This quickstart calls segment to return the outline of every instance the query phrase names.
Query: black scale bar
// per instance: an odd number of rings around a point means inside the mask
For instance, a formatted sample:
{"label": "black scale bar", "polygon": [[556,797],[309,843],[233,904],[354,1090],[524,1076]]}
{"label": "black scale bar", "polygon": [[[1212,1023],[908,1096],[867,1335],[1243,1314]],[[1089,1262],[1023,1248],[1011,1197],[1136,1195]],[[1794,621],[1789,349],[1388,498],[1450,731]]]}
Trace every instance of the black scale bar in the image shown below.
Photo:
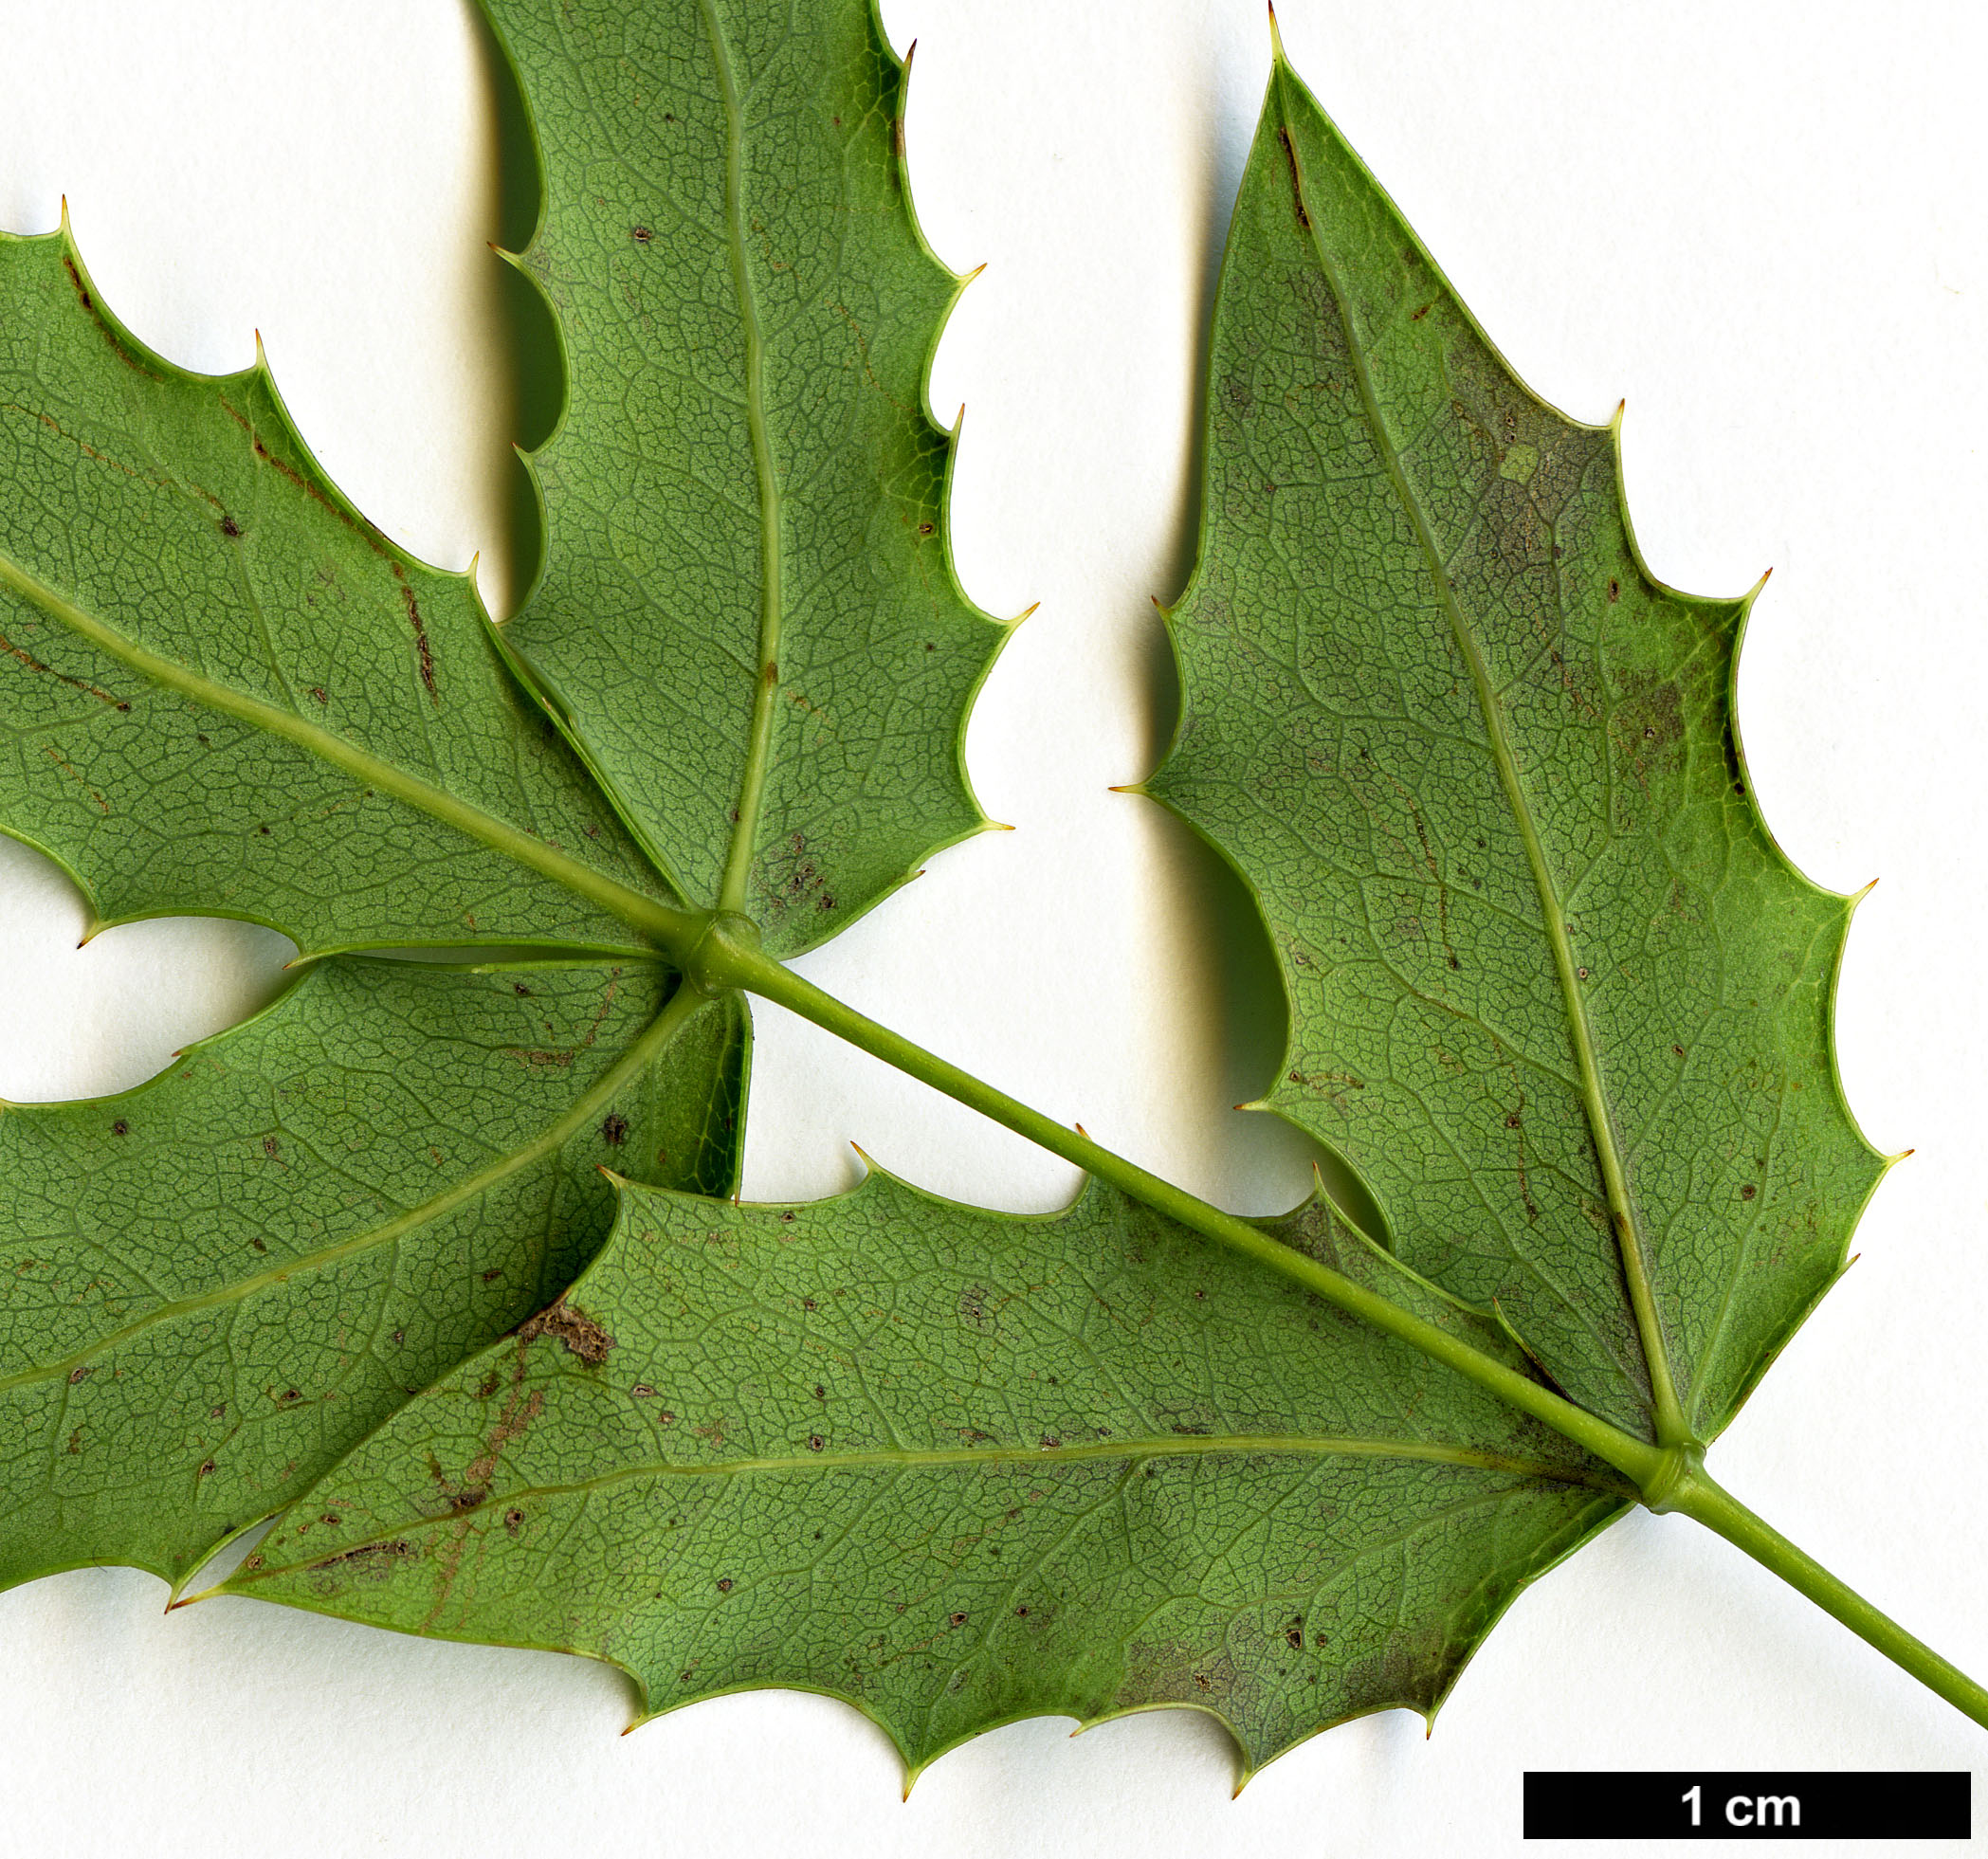
{"label": "black scale bar", "polygon": [[1600,1838],[1806,1839],[1969,1839],[1971,1832],[1971,1775],[1964,1772],[1825,1772],[1526,1773],[1524,1777],[1524,1836],[1528,1839]]}

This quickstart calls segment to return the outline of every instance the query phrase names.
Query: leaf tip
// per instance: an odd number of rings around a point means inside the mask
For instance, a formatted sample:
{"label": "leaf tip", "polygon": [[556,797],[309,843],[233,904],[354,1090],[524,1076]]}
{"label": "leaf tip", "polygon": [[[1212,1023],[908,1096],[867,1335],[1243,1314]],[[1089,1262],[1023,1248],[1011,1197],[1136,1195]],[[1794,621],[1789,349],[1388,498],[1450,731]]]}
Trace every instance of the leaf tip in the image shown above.
{"label": "leaf tip", "polygon": [[1039,600],[1030,604],[1023,611],[1006,625],[1011,633],[1017,629],[1039,611],[1041,604]]}
{"label": "leaf tip", "polygon": [[1125,794],[1146,796],[1148,791],[1143,781],[1109,786],[1105,792],[1117,794]]}
{"label": "leaf tip", "polygon": [[1267,12],[1271,38],[1273,62],[1279,64],[1287,63],[1281,36],[1281,32],[1274,6],[1274,0],[1267,0]]}

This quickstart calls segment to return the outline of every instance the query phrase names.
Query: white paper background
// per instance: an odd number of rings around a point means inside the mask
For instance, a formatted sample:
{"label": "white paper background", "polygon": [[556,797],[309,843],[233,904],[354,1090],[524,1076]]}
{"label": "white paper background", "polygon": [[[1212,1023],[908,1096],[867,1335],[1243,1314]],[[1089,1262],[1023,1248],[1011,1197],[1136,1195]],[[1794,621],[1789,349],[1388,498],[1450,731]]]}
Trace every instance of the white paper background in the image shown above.
{"label": "white paper background", "polygon": [[[1603,419],[1623,393],[1634,521],[1654,571],[1687,589],[1735,593],[1774,566],[1748,641],[1741,706],[1756,789],[1784,847],[1823,884],[1884,882],[1858,917],[1841,991],[1843,1073],[1871,1139],[1919,1153],[1885,1185],[1859,1233],[1863,1261],[1792,1345],[1714,1458],[1723,1479],[1827,1563],[1973,1671],[1988,1671],[1984,1483],[1988,843],[1983,803],[1988,197],[1979,9],[1648,0],[1286,0],[1287,48],[1526,380],[1579,418]],[[1367,1854],[1515,1851],[1526,1767],[1964,1766],[1981,1758],[1982,1735],[1727,1547],[1687,1522],[1637,1516],[1523,1597],[1462,1681],[1432,1741],[1402,1712],[1342,1727],[1287,1755],[1231,1805],[1225,1737],[1191,1712],[1155,1713],[1067,1741],[1067,1721],[1015,1724],[941,1759],[901,1807],[895,1758],[873,1728],[830,1701],[770,1692],[704,1703],[623,1739],[625,1683],[586,1661],[414,1641],[229,1599],[162,1616],[163,1586],[130,1571],[78,1571],[0,1596],[0,1848],[32,1853],[477,1852],[519,1847],[650,1854]],[[921,221],[949,263],[990,265],[953,319],[933,374],[940,413],[969,404],[953,524],[965,586],[997,613],[1042,602],[989,683],[969,742],[983,804],[1021,830],[968,843],[805,967],[823,985],[1123,1151],[1240,1210],[1287,1205],[1304,1183],[1304,1144],[1228,1106],[1260,1087],[1276,1057],[1276,989],[1247,912],[1210,859],[1147,803],[1103,792],[1148,771],[1168,730],[1172,680],[1148,596],[1176,593],[1191,559],[1198,341],[1227,210],[1268,64],[1257,0],[887,0],[893,39],[921,41],[907,133]],[[246,366],[259,326],[287,402],[325,465],[390,535],[449,567],[482,551],[485,590],[503,610],[510,395],[496,292],[489,80],[460,0],[0,0],[0,227],[48,230],[64,192],[101,296],[141,337],[187,366]],[[131,1085],[264,996],[285,945],[242,925],[159,923],[119,928],[78,952],[79,899],[44,861],[0,841],[0,1098],[52,1099]],[[761,1010],[747,1190],[814,1195],[853,1178],[848,1139],[941,1193],[1034,1210],[1067,1198],[1069,1171],[822,1036]]]}

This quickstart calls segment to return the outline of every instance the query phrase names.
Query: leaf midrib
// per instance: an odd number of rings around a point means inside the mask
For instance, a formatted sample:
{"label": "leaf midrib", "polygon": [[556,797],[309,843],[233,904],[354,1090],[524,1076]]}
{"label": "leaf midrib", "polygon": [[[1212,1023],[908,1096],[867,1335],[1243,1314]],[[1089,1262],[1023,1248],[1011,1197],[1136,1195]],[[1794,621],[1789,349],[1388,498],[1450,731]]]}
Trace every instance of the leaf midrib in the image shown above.
{"label": "leaf midrib", "polygon": [[744,336],[745,408],[759,502],[760,626],[749,738],[733,834],[717,905],[720,910],[744,914],[751,866],[771,757],[782,622],[781,491],[767,428],[763,374],[764,344],[747,246],[744,197],[744,126],[741,97],[713,0],[701,0],[726,114],[726,227],[733,279]]}
{"label": "leaf midrib", "polygon": [[242,1303],[256,1293],[394,1242],[404,1234],[442,1217],[501,1181],[555,1153],[666,1048],[686,1021],[707,1002],[684,983],[622,1058],[537,1139],[416,1207],[338,1243],[200,1294],[162,1303],[59,1361],[38,1365],[0,1378],[0,1392],[70,1375],[147,1330],[192,1314]]}
{"label": "leaf midrib", "polygon": [[1559,893],[1526,800],[1488,673],[1380,409],[1347,294],[1304,198],[1299,154],[1288,134],[1292,119],[1285,86],[1295,80],[1280,57],[1275,81],[1285,140],[1304,231],[1341,318],[1349,360],[1373,442],[1413,532],[1454,640],[1468,670],[1502,792],[1521,833],[1566,1016],[1579,1077],[1579,1093],[1602,1178],[1632,1308],[1650,1377],[1658,1442],[1668,1447],[1689,1439],[1690,1431],[1680,1404],[1601,1082],[1591,1025],[1581,997]]}
{"label": "leaf midrib", "polygon": [[543,841],[281,707],[242,693],[152,652],[41,582],[5,555],[0,555],[0,585],[149,682],[295,744],[371,788],[425,813],[620,918],[675,957],[689,947],[704,924],[702,917],[646,896],[567,856]]}
{"label": "leaf midrib", "polygon": [[622,1467],[597,1477],[570,1483],[498,1487],[478,1504],[434,1515],[341,1545],[320,1558],[231,1577],[229,1586],[274,1577],[294,1569],[317,1567],[419,1532],[460,1522],[496,1506],[585,1495],[645,1479],[702,1480],[756,1473],[826,1473],[842,1470],[936,1470],[975,1468],[991,1465],[1058,1465],[1063,1463],[1214,1456],[1394,1458],[1450,1466],[1566,1485],[1586,1486],[1627,1501],[1633,1494],[1595,1472],[1426,1442],[1375,1440],[1362,1437],[1243,1434],[1181,1437],[1137,1436],[1067,1448],[880,1449],[870,1451],[754,1458],[690,1466],[655,1462]]}

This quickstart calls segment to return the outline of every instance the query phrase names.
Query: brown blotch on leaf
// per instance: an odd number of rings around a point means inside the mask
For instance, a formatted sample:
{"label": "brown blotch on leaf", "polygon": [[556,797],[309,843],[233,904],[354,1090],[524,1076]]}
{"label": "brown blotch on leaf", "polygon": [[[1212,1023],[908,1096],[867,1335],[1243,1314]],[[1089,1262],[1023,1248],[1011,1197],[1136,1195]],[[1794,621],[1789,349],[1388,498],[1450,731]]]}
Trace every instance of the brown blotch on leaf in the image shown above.
{"label": "brown blotch on leaf", "polygon": [[732,1578],[726,1577],[718,1579],[717,1587],[720,1593],[730,1593],[734,1585]]}
{"label": "brown blotch on leaf", "polygon": [[1750,1201],[1757,1196],[1758,1189],[1756,1184],[1748,1183],[1743,1186],[1741,1191],[1742,1200]]}
{"label": "brown blotch on leaf", "polygon": [[615,1346],[615,1340],[580,1309],[568,1303],[563,1296],[544,1311],[531,1319],[515,1332],[520,1344],[527,1347],[542,1336],[554,1337],[590,1367],[600,1365]]}
{"label": "brown blotch on leaf", "polygon": [[[403,1539],[378,1543],[364,1544],[334,1555],[313,1565],[314,1572],[340,1571],[359,1575],[386,1575],[395,1561],[415,1558],[418,1553],[413,1543]],[[250,1571],[261,1566],[264,1558],[258,1554],[245,1559],[243,1569]]]}
{"label": "brown blotch on leaf", "polygon": [[122,1137],[128,1134],[129,1126],[124,1120],[117,1120],[111,1126],[111,1132],[114,1136]]}
{"label": "brown blotch on leaf", "polygon": [[1294,147],[1287,129],[1280,126],[1278,136],[1286,157],[1290,172],[1297,220],[1301,228],[1310,230],[1311,224],[1303,196],[1300,172]]}
{"label": "brown blotch on leaf", "polygon": [[220,525],[222,533],[230,539],[238,538],[241,534],[241,530],[232,517],[224,517]]}
{"label": "brown blotch on leaf", "polygon": [[600,1137],[608,1145],[619,1147],[625,1143],[629,1133],[629,1123],[618,1112],[609,1114],[600,1126]]}

